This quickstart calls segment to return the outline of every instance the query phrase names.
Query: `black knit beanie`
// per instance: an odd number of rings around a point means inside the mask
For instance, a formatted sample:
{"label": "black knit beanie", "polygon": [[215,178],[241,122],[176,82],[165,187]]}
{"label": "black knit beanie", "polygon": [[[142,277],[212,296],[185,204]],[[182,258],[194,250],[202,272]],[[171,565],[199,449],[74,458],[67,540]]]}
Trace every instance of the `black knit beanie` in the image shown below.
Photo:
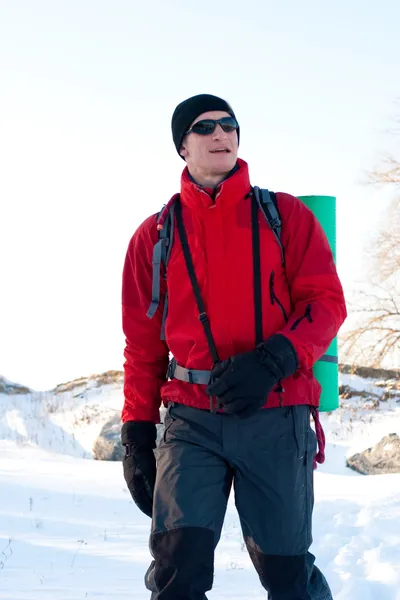
{"label": "black knit beanie", "polygon": [[[210,111],[223,111],[227,112],[236,119],[234,112],[228,103],[219,97],[207,94],[201,94],[189,98],[178,105],[173,113],[171,125],[174,144],[177,150],[178,154],[186,131],[188,130],[195,119],[203,113]],[[238,127],[237,131],[239,143],[240,131]]]}

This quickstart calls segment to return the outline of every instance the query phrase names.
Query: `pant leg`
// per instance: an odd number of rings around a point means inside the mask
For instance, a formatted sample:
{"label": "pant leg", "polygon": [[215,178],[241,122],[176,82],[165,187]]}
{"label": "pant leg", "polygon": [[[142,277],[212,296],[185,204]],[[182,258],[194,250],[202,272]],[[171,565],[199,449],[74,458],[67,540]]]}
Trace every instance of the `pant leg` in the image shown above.
{"label": "pant leg", "polygon": [[310,411],[308,406],[296,406],[287,408],[267,409],[244,421],[241,433],[241,441],[235,477],[235,499],[247,548],[264,588],[268,591],[270,600],[333,600],[328,585],[322,574],[314,564],[315,557],[308,551],[312,541],[313,479],[313,460],[316,450],[316,437],[310,425]]}
{"label": "pant leg", "polygon": [[146,586],[153,591],[152,600],[206,600],[205,592],[212,588],[214,567],[214,551],[220,537],[233,477],[231,470],[221,455],[221,416],[180,405],[171,405],[166,416],[166,432],[157,452],[157,475],[155,489],[150,547],[155,563],[146,576]]}

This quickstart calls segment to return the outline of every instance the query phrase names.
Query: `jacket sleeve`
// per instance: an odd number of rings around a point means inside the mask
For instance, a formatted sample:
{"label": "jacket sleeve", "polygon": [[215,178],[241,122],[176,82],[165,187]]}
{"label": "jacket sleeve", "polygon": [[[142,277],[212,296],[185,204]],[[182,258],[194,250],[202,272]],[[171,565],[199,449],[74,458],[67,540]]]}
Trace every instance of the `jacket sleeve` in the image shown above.
{"label": "jacket sleeve", "polygon": [[165,281],[161,276],[160,305],[152,320],[146,316],[152,297],[152,257],[154,245],[157,241],[156,218],[155,214],[140,225],[130,241],[124,264],[122,287],[122,323],[126,341],[124,353],[124,405],[122,413],[122,422],[130,420],[160,423],[159,409],[161,404],[160,387],[165,382],[168,365],[168,349],[166,344],[160,339],[162,316],[165,293]]}
{"label": "jacket sleeve", "polygon": [[344,295],[328,240],[319,222],[310,209],[298,199],[290,195],[279,193],[277,197],[282,223],[282,239],[285,255],[285,270],[290,292],[292,309],[287,324],[278,332],[289,338],[297,352],[299,367],[309,369],[326,351],[338,332],[347,315]]}

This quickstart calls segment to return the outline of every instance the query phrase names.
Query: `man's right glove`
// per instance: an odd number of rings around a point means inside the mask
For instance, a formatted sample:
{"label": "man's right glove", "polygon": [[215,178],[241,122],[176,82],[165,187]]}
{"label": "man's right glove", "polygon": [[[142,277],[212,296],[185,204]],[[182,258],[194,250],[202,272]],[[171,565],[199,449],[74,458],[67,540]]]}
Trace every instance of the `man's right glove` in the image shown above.
{"label": "man's right glove", "polygon": [[295,372],[298,365],[297,355],[291,341],[282,334],[275,334],[260,344],[253,350],[236,355],[217,365],[212,372],[212,381],[207,388],[207,393],[218,398],[223,406],[225,414],[235,414],[243,418],[253,416],[265,403],[268,395],[274,387],[279,382]]}
{"label": "man's right glove", "polygon": [[145,514],[151,518],[152,516],[152,509],[153,497],[156,475],[156,462],[153,450],[156,446],[156,442],[157,434],[156,425],[147,421],[128,421],[123,424],[121,432],[121,440],[126,449],[126,453],[123,462],[124,477],[132,497],[139,509]]}

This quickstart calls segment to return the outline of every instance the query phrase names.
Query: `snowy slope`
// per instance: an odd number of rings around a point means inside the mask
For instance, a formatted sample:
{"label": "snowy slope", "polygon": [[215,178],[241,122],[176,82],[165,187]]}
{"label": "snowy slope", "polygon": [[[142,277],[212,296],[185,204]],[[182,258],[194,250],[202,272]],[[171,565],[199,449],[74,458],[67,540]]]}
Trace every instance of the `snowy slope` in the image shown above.
{"label": "snowy slope", "polygon": [[122,372],[109,372],[105,374],[84,378],[60,385],[52,391],[9,395],[0,393],[0,439],[14,440],[19,446],[37,446],[46,450],[82,458],[91,458],[93,454],[93,445],[105,422],[114,415],[121,412],[123,398],[122,393],[123,379]]}
{"label": "snowy slope", "polygon": [[[90,460],[94,441],[108,417],[122,408],[122,379],[117,373],[110,377],[90,378],[62,386],[50,393],[0,394],[0,598],[10,600],[75,600],[87,598],[110,600],[146,599],[150,597],[143,585],[143,575],[150,559],[148,548],[149,520],[137,510],[125,487],[120,463]],[[356,389],[363,395],[342,399],[342,408],[334,413],[321,416],[328,440],[326,463],[318,469],[315,479],[314,543],[312,549],[332,588],[335,600],[400,600],[400,475],[361,476],[345,468],[345,456],[371,445],[387,433],[400,432],[400,403],[395,395],[384,402],[375,402],[391,384],[342,374],[340,383]],[[216,553],[214,589],[208,595],[210,600],[266,599],[243,545],[238,518],[231,498],[221,540]]]}

